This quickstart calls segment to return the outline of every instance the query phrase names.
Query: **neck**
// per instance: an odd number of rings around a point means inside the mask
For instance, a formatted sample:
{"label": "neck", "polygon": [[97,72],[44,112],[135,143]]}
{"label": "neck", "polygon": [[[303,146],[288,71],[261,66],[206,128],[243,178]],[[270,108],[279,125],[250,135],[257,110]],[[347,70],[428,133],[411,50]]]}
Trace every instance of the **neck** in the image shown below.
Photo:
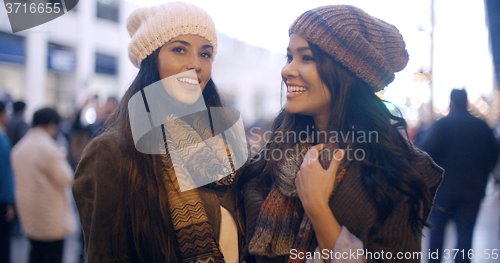
{"label": "neck", "polygon": [[329,118],[325,115],[320,115],[322,116],[318,116],[312,117],[315,119],[314,120],[316,131],[318,134],[318,141],[321,142],[326,142],[328,138],[326,138],[328,122]]}

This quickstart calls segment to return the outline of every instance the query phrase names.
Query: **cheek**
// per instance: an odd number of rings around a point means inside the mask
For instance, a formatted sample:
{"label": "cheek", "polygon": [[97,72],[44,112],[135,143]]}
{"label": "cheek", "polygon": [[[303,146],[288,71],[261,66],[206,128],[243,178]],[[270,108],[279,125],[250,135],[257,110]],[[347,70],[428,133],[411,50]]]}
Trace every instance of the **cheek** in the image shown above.
{"label": "cheek", "polygon": [[326,94],[325,99],[325,104],[329,106],[331,103],[331,99],[330,94]]}
{"label": "cheek", "polygon": [[316,67],[311,67],[311,69],[309,71],[310,80],[316,88],[317,86],[318,88],[318,90],[325,99],[329,101],[331,96],[330,93],[330,91],[326,85],[322,80],[318,72]]}
{"label": "cheek", "polygon": [[200,75],[199,73],[198,75],[201,79],[201,82],[203,83],[199,83],[203,85],[202,89],[203,89],[207,82],[210,80],[212,72],[212,66],[211,62],[204,65],[203,64],[203,69]]}
{"label": "cheek", "polygon": [[203,92],[207,84],[211,77],[211,64],[208,66],[204,67],[202,72],[200,73],[202,74],[198,74],[198,76],[200,79],[201,80],[200,85],[201,91]]}
{"label": "cheek", "polygon": [[323,104],[326,106],[330,106],[331,102],[331,94],[327,87],[324,84],[323,88],[324,87],[321,91],[321,95],[323,99]]}
{"label": "cheek", "polygon": [[324,96],[325,100],[331,100],[331,93],[327,86],[322,82],[318,82],[318,87],[320,87],[319,91],[320,91],[323,96]]}
{"label": "cheek", "polygon": [[170,64],[159,62],[158,65],[159,74],[161,79],[167,78],[168,77],[175,74],[171,68],[171,64]]}
{"label": "cheek", "polygon": [[205,76],[208,80],[211,76],[212,72],[212,62],[210,61],[208,61],[203,65],[205,70],[204,71],[204,78]]}
{"label": "cheek", "polygon": [[321,84],[322,82],[319,76],[319,74],[315,65],[311,64],[307,65],[308,66],[303,67],[300,73],[303,77],[307,81],[309,85],[312,85],[316,87],[320,87],[322,86]]}

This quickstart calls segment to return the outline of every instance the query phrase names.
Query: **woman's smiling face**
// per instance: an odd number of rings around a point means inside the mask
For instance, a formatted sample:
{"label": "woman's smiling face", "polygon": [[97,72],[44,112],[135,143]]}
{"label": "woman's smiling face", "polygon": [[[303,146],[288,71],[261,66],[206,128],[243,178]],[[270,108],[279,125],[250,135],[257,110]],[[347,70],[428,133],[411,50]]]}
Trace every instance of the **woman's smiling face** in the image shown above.
{"label": "woman's smiling face", "polygon": [[[198,99],[211,77],[213,47],[208,40],[202,37],[194,35],[185,35],[174,38],[162,47],[158,55],[158,68],[160,76],[169,95],[181,102],[191,104]],[[174,80],[165,81],[166,78],[176,75]]]}
{"label": "woman's smiling face", "polygon": [[287,61],[281,72],[283,80],[286,84],[287,88],[287,101],[284,109],[289,113],[307,115],[317,118],[324,116],[328,119],[331,99],[331,94],[328,88],[322,81],[318,72],[316,62],[307,40],[295,34],[291,34],[287,51]]}

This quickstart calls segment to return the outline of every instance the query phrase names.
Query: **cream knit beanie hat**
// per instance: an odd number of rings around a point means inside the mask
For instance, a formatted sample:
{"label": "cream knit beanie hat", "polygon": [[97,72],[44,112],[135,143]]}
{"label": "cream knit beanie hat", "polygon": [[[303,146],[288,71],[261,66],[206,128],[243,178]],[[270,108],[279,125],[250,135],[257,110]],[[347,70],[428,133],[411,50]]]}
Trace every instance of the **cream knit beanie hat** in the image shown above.
{"label": "cream knit beanie hat", "polygon": [[172,39],[182,35],[197,35],[208,40],[213,47],[213,57],[215,57],[217,50],[217,33],[213,22],[211,18],[204,10],[197,6],[189,3],[179,2],[173,2],[165,4],[137,9],[127,18],[127,30],[132,38],[128,48],[130,61],[137,67],[140,67],[141,62],[149,55]]}

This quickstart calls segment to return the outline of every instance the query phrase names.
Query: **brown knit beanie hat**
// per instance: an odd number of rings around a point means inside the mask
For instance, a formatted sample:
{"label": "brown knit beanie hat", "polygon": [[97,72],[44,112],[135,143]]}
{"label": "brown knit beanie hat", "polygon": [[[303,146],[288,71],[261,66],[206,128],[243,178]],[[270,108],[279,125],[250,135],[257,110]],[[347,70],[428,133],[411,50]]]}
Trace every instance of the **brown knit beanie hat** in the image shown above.
{"label": "brown knit beanie hat", "polygon": [[329,54],[338,62],[352,72],[376,91],[380,91],[395,79],[394,73],[400,71],[407,65],[409,56],[402,37],[396,27],[370,15],[357,7],[346,5],[331,5],[316,8],[305,12],[294,21],[289,30],[289,35],[296,34],[317,46]]}

